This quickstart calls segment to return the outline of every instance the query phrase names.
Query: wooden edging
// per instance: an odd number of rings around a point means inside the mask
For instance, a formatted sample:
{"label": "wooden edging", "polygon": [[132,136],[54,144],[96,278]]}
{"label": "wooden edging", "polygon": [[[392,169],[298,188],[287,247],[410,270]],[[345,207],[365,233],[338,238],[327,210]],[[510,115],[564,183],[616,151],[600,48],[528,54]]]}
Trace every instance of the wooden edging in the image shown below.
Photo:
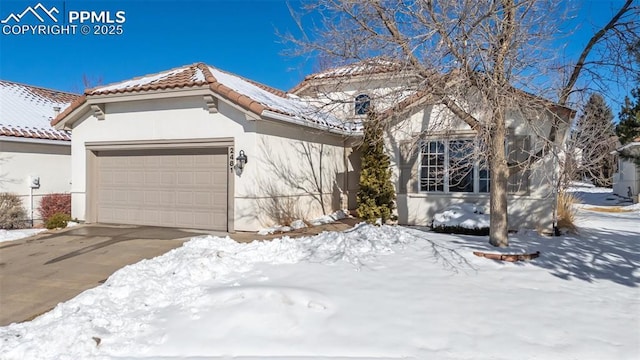
{"label": "wooden edging", "polygon": [[489,253],[474,251],[473,254],[477,256],[486,258],[494,260],[514,262],[519,261],[528,261],[536,258],[540,256],[540,252],[538,251],[534,253],[526,254],[509,254]]}

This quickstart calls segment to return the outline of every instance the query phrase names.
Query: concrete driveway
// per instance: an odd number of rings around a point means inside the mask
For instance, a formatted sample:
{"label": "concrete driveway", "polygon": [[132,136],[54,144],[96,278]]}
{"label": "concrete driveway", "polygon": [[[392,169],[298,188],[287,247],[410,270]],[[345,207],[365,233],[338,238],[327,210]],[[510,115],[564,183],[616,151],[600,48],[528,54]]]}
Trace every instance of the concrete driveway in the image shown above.
{"label": "concrete driveway", "polygon": [[[80,226],[53,232],[47,232],[25,239],[0,243],[0,326],[29,320],[50,310],[60,303],[75,297],[83,291],[100,285],[116,270],[144,259],[156,257],[182,245],[186,240],[199,235],[229,236],[239,242],[250,242],[254,240],[270,240],[284,235],[280,234],[261,236],[253,232],[238,232],[231,234],[219,232],[124,225],[110,225],[93,224]],[[290,237],[312,236],[325,231],[345,231],[360,221],[351,217],[333,223],[301,229],[285,234]]]}
{"label": "concrete driveway", "polygon": [[96,225],[79,226],[51,233],[45,233],[24,239],[0,244],[0,326],[31,319],[74,297],[83,291],[101,284],[116,270],[144,259],[155,257],[181,245],[185,241],[192,237],[203,234],[226,235],[226,233],[218,233],[155,227]]}

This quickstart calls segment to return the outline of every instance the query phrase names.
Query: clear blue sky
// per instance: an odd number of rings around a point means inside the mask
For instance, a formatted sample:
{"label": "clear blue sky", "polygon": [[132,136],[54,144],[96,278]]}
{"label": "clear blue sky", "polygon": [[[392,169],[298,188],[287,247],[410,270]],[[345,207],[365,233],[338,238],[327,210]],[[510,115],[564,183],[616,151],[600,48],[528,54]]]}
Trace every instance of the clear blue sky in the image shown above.
{"label": "clear blue sky", "polygon": [[[297,30],[284,0],[261,0],[161,1],[143,0],[123,1],[101,0],[32,0],[26,1],[0,0],[0,21],[12,13],[18,13],[41,2],[48,10],[55,6],[63,14],[71,10],[110,11],[113,19],[117,10],[125,11],[126,21],[122,23],[123,35],[81,35],[79,23],[75,35],[0,35],[0,78],[34,85],[75,92],[81,92],[83,75],[109,83],[200,61],[284,90],[292,87],[313,70],[314,65],[311,61],[281,55],[288,48],[276,34],[276,29],[282,32]],[[599,0],[585,1],[576,22],[581,28],[570,40],[568,55],[584,46],[594,27],[603,25],[622,1]],[[23,19],[23,23],[40,24],[35,18],[28,15]],[[624,88],[619,94],[627,94]]]}

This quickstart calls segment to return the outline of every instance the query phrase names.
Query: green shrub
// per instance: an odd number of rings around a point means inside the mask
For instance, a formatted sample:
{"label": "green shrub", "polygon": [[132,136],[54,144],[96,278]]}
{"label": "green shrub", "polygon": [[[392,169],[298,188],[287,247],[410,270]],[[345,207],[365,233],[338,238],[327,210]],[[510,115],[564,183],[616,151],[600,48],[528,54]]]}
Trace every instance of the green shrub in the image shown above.
{"label": "green shrub", "polygon": [[364,138],[361,146],[362,156],[362,161],[359,184],[359,189],[357,193],[357,202],[358,206],[357,211],[358,216],[368,223],[375,223],[379,218],[384,225],[388,220],[395,220],[394,210],[396,197],[394,184],[391,179],[390,158],[385,152],[383,139],[384,137],[383,129],[384,123],[377,117],[373,111],[370,111],[367,119],[364,123]]}
{"label": "green shrub", "polygon": [[71,194],[52,193],[54,194],[48,194],[42,197],[38,210],[38,211],[41,216],[42,220],[46,223],[53,215],[57,213],[61,213],[71,215]]}
{"label": "green shrub", "polygon": [[71,220],[71,216],[67,214],[63,213],[55,213],[47,220],[45,224],[47,229],[65,228],[70,220]]}
{"label": "green shrub", "polygon": [[27,213],[23,206],[22,202],[17,195],[9,193],[0,193],[0,229],[17,229],[25,226],[27,218]]}

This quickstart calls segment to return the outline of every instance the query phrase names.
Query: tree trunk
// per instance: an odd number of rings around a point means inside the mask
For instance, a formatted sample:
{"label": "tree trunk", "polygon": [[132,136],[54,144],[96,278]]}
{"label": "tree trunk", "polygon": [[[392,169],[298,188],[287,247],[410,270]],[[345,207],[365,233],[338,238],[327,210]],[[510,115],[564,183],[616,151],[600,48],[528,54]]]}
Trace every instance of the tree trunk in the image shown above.
{"label": "tree trunk", "polygon": [[495,116],[491,134],[490,145],[490,170],[491,174],[490,191],[490,244],[499,247],[506,247],[509,245],[508,238],[507,202],[508,184],[508,168],[505,147],[506,132],[505,115],[504,107],[500,106],[495,111]]}

